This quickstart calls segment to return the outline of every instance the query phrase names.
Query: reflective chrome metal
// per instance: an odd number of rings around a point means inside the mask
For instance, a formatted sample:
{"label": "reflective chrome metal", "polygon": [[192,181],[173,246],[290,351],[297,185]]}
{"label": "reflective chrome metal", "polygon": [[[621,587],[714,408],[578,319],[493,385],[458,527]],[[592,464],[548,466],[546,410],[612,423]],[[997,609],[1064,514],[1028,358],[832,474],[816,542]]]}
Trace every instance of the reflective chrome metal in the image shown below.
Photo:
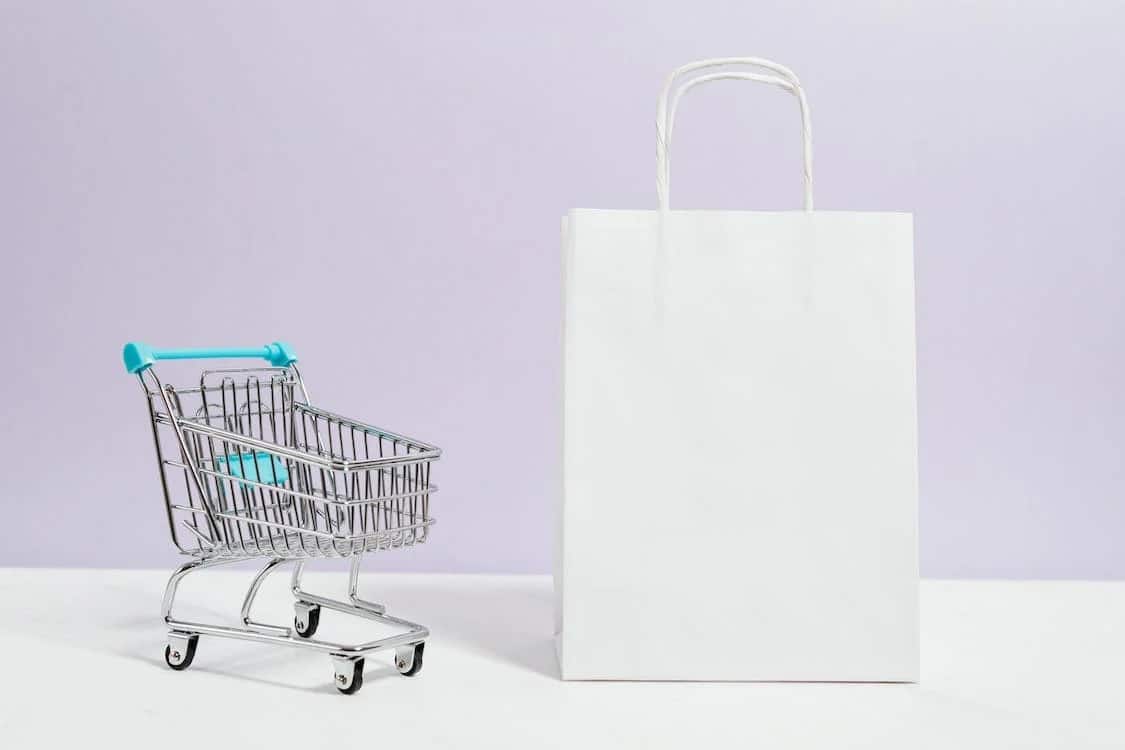
{"label": "reflective chrome metal", "polygon": [[348,593],[350,602],[357,607],[368,610],[377,614],[383,614],[386,608],[381,604],[367,601],[362,599],[358,596],[359,574],[362,556],[356,555],[350,560],[349,579],[349,586]]}
{"label": "reflective chrome metal", "polygon": [[395,666],[399,672],[407,672],[413,667],[416,649],[414,644],[397,647],[395,650]]}
{"label": "reflective chrome metal", "polygon": [[313,612],[316,609],[317,605],[301,601],[297,601],[294,605],[295,617],[295,624],[298,629],[303,630],[307,627]]}
{"label": "reflective chrome metal", "polygon": [[241,611],[241,618],[243,625],[250,629],[286,636],[290,635],[290,628],[266,624],[252,620],[250,616],[251,607],[260,589],[262,582],[279,566],[289,561],[283,558],[276,558],[269,561],[254,577],[245,596]]}
{"label": "reflective chrome metal", "polygon": [[346,690],[351,687],[355,674],[355,663],[358,657],[348,657],[333,655],[332,658],[335,671],[335,683],[338,689],[342,690]]}
{"label": "reflective chrome metal", "polygon": [[[151,366],[138,374],[148,407],[170,535],[178,550],[192,558],[172,573],[162,601],[162,615],[169,629],[169,661],[174,665],[182,664],[191,638],[204,634],[319,650],[333,655],[339,688],[348,689],[357,659],[380,649],[395,648],[397,666],[413,661],[414,646],[430,636],[427,628],[386,614],[384,605],[359,597],[359,574],[363,553],[411,546],[425,542],[434,520],[430,514],[430,495],[438,490],[430,481],[430,465],[441,456],[438,447],[312,406],[298,369],[291,367],[204,371],[197,386],[178,388],[161,382]],[[252,606],[265,580],[285,563],[294,563],[291,582],[297,620],[304,630],[311,610],[317,606],[399,627],[399,634],[354,645],[299,637],[290,626],[258,622],[251,617]],[[172,615],[179,584],[190,572],[253,558],[266,558],[265,564],[253,578],[242,602],[239,627],[179,620]],[[301,583],[306,560],[324,557],[350,557],[347,601],[333,599],[303,590]]]}
{"label": "reflective chrome metal", "polygon": [[175,665],[182,664],[187,655],[191,638],[190,634],[173,631],[169,633],[168,640],[168,660],[170,664]]}

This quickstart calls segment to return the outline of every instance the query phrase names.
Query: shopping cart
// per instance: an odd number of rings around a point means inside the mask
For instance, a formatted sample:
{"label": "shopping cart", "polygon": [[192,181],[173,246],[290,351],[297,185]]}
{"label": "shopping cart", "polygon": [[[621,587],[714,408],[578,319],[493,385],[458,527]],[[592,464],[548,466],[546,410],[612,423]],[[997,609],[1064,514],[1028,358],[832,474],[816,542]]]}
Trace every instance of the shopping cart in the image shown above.
{"label": "shopping cart", "polygon": [[[164,660],[177,671],[192,664],[200,634],[308,648],[328,653],[334,662],[336,688],[351,695],[362,687],[364,657],[378,650],[394,648],[396,670],[409,677],[420,672],[427,628],[386,614],[383,605],[361,599],[357,588],[362,554],[424,543],[433,521],[429,511],[430,495],[438,489],[430,481],[430,466],[441,454],[436,447],[313,407],[289,346],[281,343],[246,349],[154,349],[138,342],[124,346],[125,369],[139,377],[148,405],[170,534],[179,551],[194,558],[173,572],[163,598],[163,617],[170,630]],[[241,627],[179,620],[171,614],[178,586],[190,572],[252,558],[267,560],[250,584],[241,607]],[[251,608],[264,580],[282,564],[293,563],[291,589],[296,600],[293,628],[252,620]],[[323,607],[403,629],[395,635],[353,645],[313,639]],[[261,357],[270,367],[203,371],[197,386],[180,388],[160,383],[153,366],[156,360]],[[315,558],[351,558],[347,602],[307,592],[301,587],[305,561]]]}

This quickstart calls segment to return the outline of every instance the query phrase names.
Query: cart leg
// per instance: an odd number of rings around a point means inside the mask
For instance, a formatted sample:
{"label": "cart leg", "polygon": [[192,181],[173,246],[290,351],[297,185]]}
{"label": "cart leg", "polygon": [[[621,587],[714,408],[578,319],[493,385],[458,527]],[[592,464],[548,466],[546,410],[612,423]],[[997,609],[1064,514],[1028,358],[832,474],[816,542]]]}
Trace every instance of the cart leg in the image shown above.
{"label": "cart leg", "polygon": [[[429,630],[424,626],[386,614],[383,605],[365,601],[358,596],[359,555],[351,558],[349,594],[348,601],[334,599],[307,592],[300,586],[304,561],[299,559],[294,567],[291,586],[293,595],[297,598],[295,624],[297,635],[307,639],[315,632],[322,607],[405,629],[404,633],[379,640],[378,646],[365,644],[362,650],[368,652],[381,648],[396,648],[396,665],[401,673],[410,676],[420,671],[424,642],[429,636]],[[354,654],[357,649],[343,649],[333,654],[337,664],[337,687],[344,692],[354,692],[349,689],[348,667],[340,659],[358,659]],[[362,660],[357,668],[362,672]]]}
{"label": "cart leg", "polygon": [[[363,613],[378,615],[384,615],[386,610],[385,606],[381,604],[364,600],[358,596],[358,581],[361,557],[357,555],[351,558],[350,563],[348,596],[351,607]],[[343,603],[305,591],[302,587],[302,577],[305,561],[298,560],[294,568],[291,583],[292,593],[299,603],[316,604],[323,605],[346,612],[348,609],[340,609]]]}
{"label": "cart leg", "polygon": [[253,621],[250,616],[251,607],[265,579],[279,566],[290,561],[285,559],[277,558],[269,561],[256,575],[247,591],[241,610],[241,618],[244,625],[250,628],[287,636],[290,632],[289,628]]}
{"label": "cart leg", "polygon": [[173,572],[167,584],[162,604],[162,616],[165,622],[171,624],[172,620],[172,611],[176,594],[180,583],[189,573],[208,568],[240,561],[238,559],[226,558],[211,558],[213,559],[196,560],[183,564]]}
{"label": "cart leg", "polygon": [[349,586],[348,593],[350,601],[356,606],[365,609],[367,609],[377,614],[384,614],[386,610],[385,606],[379,603],[371,602],[364,600],[358,596],[359,575],[362,558],[362,554],[358,554],[351,557],[349,572]]}
{"label": "cart leg", "polygon": [[162,617],[170,629],[167,643],[164,654],[165,662],[174,670],[184,670],[190,666],[194,657],[198,641],[198,635],[174,620],[172,616],[173,606],[180,582],[191,572],[238,561],[230,558],[214,558],[203,560],[194,560],[182,565],[173,572],[168,581],[162,603]]}

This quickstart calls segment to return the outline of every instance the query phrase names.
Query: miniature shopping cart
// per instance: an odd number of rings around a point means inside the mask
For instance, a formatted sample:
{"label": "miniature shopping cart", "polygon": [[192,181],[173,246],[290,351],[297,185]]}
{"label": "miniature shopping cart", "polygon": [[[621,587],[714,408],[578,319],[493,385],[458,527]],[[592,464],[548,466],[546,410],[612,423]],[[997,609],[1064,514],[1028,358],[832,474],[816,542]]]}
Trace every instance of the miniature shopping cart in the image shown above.
{"label": "miniature shopping cart", "polygon": [[[146,395],[171,538],[181,552],[194,558],[173,572],[163,598],[163,617],[170,630],[164,658],[171,669],[184,670],[192,663],[200,634],[309,648],[330,654],[335,668],[335,685],[342,693],[354,693],[362,686],[364,657],[378,650],[394,648],[396,670],[409,677],[420,672],[427,628],[386,614],[384,606],[359,598],[358,577],[363,553],[413,546],[426,540],[430,526],[431,465],[441,454],[436,447],[313,407],[289,346],[279,343],[248,349],[156,349],[132,342],[124,348],[125,369],[138,376]],[[180,581],[193,571],[252,558],[266,561],[249,586],[241,607],[241,627],[184,621],[173,617],[172,607]],[[296,600],[293,628],[252,620],[251,608],[264,580],[279,566],[293,563],[291,590]],[[402,632],[356,645],[314,639],[322,607],[401,628]],[[152,366],[157,359],[262,358],[271,367],[203,371],[197,386],[179,387],[162,384]],[[321,596],[302,589],[303,565],[312,558],[350,558],[348,602]]]}

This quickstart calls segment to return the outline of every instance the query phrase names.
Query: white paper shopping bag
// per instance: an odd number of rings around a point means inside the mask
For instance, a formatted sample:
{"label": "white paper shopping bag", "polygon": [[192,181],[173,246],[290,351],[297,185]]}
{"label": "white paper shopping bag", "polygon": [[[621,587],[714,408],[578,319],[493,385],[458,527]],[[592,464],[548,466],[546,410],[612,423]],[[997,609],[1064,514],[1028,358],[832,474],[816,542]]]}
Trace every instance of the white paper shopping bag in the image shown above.
{"label": "white paper shopping bag", "polygon": [[[572,210],[564,221],[565,329],[563,480],[556,573],[557,643],[563,679],[914,681],[918,675],[916,415],[912,219],[900,213],[813,211],[809,116],[803,90],[790,70],[762,59],[741,58],[698,62],[676,70],[664,88],[658,115],[658,211]],[[805,148],[805,210],[785,212],[669,210],[667,145],[680,96],[698,84],[727,79],[773,84],[794,95],[800,106]],[[737,64],[755,72],[730,71]]]}

